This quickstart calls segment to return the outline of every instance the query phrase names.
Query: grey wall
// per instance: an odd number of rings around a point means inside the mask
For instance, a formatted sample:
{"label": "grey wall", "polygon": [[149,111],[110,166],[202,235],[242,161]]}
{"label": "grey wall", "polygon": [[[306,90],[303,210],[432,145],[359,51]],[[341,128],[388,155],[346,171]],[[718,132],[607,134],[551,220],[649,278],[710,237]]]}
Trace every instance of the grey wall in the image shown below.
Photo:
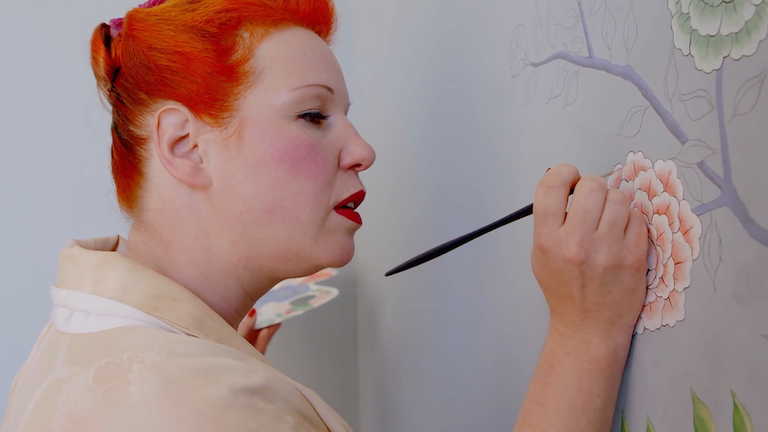
{"label": "grey wall", "polygon": [[[0,418],[4,415],[12,379],[27,356],[46,321],[51,307],[47,288],[55,282],[58,251],[71,238],[84,238],[127,233],[128,225],[118,211],[109,169],[109,116],[98,99],[89,61],[89,39],[95,24],[120,16],[129,8],[138,5],[138,0],[60,2],[47,0],[3,2],[0,17],[0,128],[2,135],[0,166],[0,312]],[[326,306],[285,324],[270,346],[267,357],[287,374],[312,388],[327,400],[354,428],[358,429],[356,292],[351,272],[343,269],[339,276],[325,283],[342,289],[340,296]],[[344,44],[349,31],[339,33],[337,51],[340,58],[345,59]]]}
{"label": "grey wall", "polygon": [[[383,272],[416,254],[498,218],[531,202],[536,183],[548,167],[561,162],[575,163],[584,173],[603,174],[636,149],[655,159],[695,160],[695,154],[678,155],[682,146],[652,109],[621,127],[633,107],[645,108],[653,92],[689,137],[706,143],[706,163],[722,175],[723,161],[718,125],[715,74],[695,70],[693,60],[672,47],[671,14],[665,1],[583,0],[596,55],[617,65],[631,64],[650,89],[645,98],[629,81],[561,61],[522,71],[509,49],[519,47],[532,63],[567,48],[584,57],[587,52],[576,0],[514,1],[395,0],[354,2],[355,119],[361,132],[378,149],[378,159],[368,178],[369,198],[361,210],[366,220],[354,265],[359,276],[360,374],[362,430],[369,432],[489,430],[511,430],[546,331],[547,309],[530,270],[531,220],[518,222],[425,265],[388,279]],[[749,236],[732,209],[722,208],[701,215],[705,230],[701,257],[693,264],[691,286],[687,289],[686,318],[675,326],[636,336],[617,412],[625,411],[630,430],[644,430],[649,418],[658,431],[693,430],[693,390],[708,408],[717,430],[733,430],[732,389],[751,414],[755,430],[768,429],[768,417],[761,409],[768,405],[768,340],[768,248]],[[768,68],[766,41],[759,52],[739,61],[725,60],[723,106],[733,172],[733,185],[751,217],[762,227],[768,226],[765,171],[768,100],[762,87]],[[685,167],[686,198],[695,206],[718,197],[719,190],[694,166]],[[525,26],[525,36],[512,40],[518,25]],[[739,202],[733,189],[726,193],[734,207]],[[763,23],[751,29],[763,35]]]}

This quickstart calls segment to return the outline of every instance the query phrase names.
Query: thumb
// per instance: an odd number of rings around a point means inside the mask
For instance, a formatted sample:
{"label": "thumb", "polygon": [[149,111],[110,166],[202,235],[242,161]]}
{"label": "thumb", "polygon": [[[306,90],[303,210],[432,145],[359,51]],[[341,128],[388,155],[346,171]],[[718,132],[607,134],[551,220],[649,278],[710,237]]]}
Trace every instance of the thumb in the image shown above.
{"label": "thumb", "polygon": [[254,327],[256,323],[257,319],[257,312],[255,308],[252,308],[246,316],[241,322],[238,327],[238,333],[244,338],[251,344],[253,345],[256,341],[261,330],[256,330]]}

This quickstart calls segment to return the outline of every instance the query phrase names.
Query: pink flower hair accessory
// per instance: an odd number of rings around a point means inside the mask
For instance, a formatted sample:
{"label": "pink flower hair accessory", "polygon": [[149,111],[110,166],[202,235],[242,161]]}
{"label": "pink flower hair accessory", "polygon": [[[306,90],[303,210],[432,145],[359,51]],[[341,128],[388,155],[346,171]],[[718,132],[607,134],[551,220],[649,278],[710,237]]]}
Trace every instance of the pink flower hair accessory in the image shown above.
{"label": "pink flower hair accessory", "polygon": [[[122,18],[116,18],[109,21],[110,33],[112,38],[117,38],[121,32],[122,32],[125,18],[121,17]],[[163,4],[168,0],[149,0],[136,7],[143,9],[147,9]]]}

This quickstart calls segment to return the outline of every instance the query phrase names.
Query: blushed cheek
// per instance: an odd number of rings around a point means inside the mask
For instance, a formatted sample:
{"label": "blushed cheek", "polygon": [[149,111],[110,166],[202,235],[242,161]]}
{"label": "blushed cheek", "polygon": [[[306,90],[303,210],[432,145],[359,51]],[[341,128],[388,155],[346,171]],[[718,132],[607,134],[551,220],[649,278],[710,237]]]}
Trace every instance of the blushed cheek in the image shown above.
{"label": "blushed cheek", "polygon": [[[290,210],[308,212],[317,207],[327,207],[333,197],[338,162],[336,157],[317,140],[302,137],[286,140],[271,147],[269,160],[271,177],[269,181],[273,193],[278,194],[277,199],[280,203],[277,207],[290,207],[284,210]],[[323,211],[331,209],[322,208]]]}

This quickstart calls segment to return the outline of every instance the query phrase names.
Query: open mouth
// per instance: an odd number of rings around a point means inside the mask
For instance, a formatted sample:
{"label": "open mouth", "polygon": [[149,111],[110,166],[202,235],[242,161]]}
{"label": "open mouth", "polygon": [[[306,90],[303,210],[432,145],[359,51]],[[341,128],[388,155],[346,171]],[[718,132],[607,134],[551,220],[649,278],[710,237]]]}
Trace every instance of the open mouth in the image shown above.
{"label": "open mouth", "polygon": [[366,193],[363,189],[354,194],[339,203],[334,209],[336,213],[346,218],[359,225],[362,225],[362,219],[359,213],[355,212],[362,203],[365,198]]}

